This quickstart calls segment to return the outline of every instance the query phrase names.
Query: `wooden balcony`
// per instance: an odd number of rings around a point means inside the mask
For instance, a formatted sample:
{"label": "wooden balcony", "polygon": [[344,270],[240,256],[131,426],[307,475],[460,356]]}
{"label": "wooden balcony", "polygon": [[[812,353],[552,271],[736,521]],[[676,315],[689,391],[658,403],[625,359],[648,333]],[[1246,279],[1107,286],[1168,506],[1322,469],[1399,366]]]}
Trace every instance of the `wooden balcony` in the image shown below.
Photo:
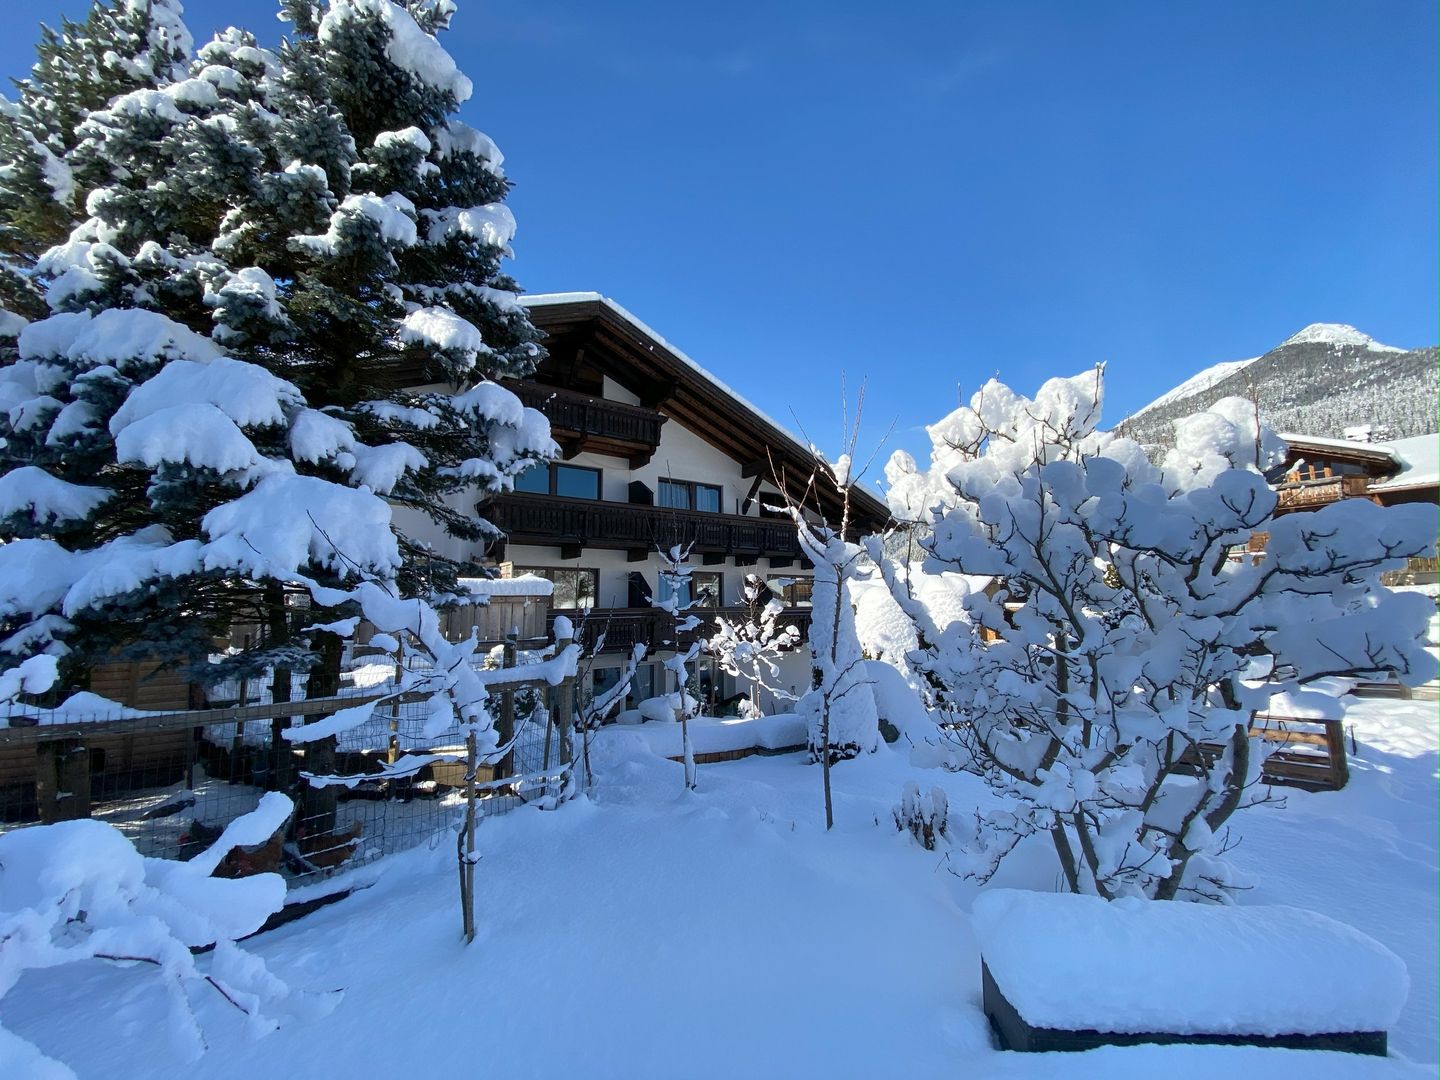
{"label": "wooden balcony", "polygon": [[690,546],[694,555],[711,556],[713,562],[728,556],[743,558],[799,559],[802,554],[795,526],[787,521],[708,512],[686,511],[640,504],[566,498],[546,495],[514,493],[494,498],[480,511],[514,543],[561,547],[567,558],[577,557],[584,547],[628,550],[634,562],[648,559],[652,553],[677,545]]}
{"label": "wooden balcony", "polygon": [[1317,507],[1346,498],[1363,497],[1367,495],[1370,479],[1364,476],[1323,476],[1318,478],[1293,479],[1277,487],[1278,507],[1280,511]]}
{"label": "wooden balcony", "polygon": [[[587,611],[549,611],[548,627],[552,629],[555,617],[562,614],[573,621],[582,645],[587,652],[593,649],[600,635],[604,635],[603,652],[629,652],[637,642],[649,645],[652,651],[678,644],[687,645],[697,637],[714,635],[714,618],[721,616],[730,619],[744,618],[744,609],[739,607],[719,608],[696,608],[686,613],[701,619],[701,627],[676,635],[674,618],[665,612],[651,607],[638,608],[598,608]],[[810,608],[787,608],[780,617],[779,624],[799,627],[801,644],[808,640],[812,613]]]}
{"label": "wooden balcony", "polygon": [[627,458],[632,469],[649,462],[659,444],[661,428],[667,418],[653,410],[596,397],[561,388],[523,381],[510,381],[505,384],[524,404],[542,412],[550,421],[553,435],[568,460],[583,451]]}

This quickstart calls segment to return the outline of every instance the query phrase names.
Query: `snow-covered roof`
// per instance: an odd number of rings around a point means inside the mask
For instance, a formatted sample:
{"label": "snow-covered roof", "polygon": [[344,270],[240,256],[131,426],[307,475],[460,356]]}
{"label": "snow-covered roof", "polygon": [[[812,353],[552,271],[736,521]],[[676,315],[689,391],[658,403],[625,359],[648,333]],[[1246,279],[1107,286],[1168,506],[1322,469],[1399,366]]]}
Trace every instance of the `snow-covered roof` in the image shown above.
{"label": "snow-covered roof", "polygon": [[1386,448],[1398,462],[1401,471],[1380,483],[1372,484],[1370,488],[1384,490],[1435,485],[1440,484],[1440,434],[1433,433],[1374,445]]}
{"label": "snow-covered roof", "polygon": [[809,447],[783,426],[746,398],[701,365],[625,308],[610,298],[596,292],[569,292],[520,296],[520,303],[528,308],[588,302],[599,302],[630,324],[639,332],[662,346],[706,381],[775,428],[792,443],[797,451],[807,456],[812,455]]}
{"label": "snow-covered roof", "polygon": [[1398,468],[1400,463],[1388,443],[1374,443],[1343,439],[1282,432],[1279,437],[1293,448],[1329,449],[1388,458]]}

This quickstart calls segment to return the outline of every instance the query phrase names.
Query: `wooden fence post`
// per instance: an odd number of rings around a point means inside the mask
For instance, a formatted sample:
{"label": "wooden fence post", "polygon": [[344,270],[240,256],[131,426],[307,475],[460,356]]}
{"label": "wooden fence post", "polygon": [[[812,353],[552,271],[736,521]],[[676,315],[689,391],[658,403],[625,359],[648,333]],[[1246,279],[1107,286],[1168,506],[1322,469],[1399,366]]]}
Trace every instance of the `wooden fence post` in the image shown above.
{"label": "wooden fence post", "polygon": [[[497,728],[498,744],[503,746],[515,736],[515,693],[512,687],[501,691],[500,713]],[[493,778],[497,780],[512,775],[514,771],[514,752],[513,748],[503,755],[495,764],[493,770]],[[512,634],[503,644],[503,654],[502,667],[509,670],[517,665],[517,644]]]}
{"label": "wooden fence post", "polygon": [[[559,744],[559,760],[562,765],[570,764],[572,756],[572,749],[570,736],[573,720],[575,697],[575,675],[565,676],[557,688],[556,697],[556,727]],[[556,638],[556,657],[560,656],[572,644],[572,637]]]}
{"label": "wooden fence post", "polygon": [[466,801],[466,817],[464,831],[464,851],[460,870],[463,931],[467,945],[473,941],[475,934],[474,897],[476,813],[478,755],[476,735],[472,729],[467,736]]}
{"label": "wooden fence post", "polygon": [[43,824],[89,817],[91,808],[90,752],[81,739],[59,739],[37,743],[36,795],[40,820]]}
{"label": "wooden fence post", "polygon": [[[391,705],[391,717],[389,725],[389,740],[387,750],[387,763],[394,764],[400,756],[399,735],[400,702],[397,698]],[[400,687],[404,670],[403,661],[403,642],[397,641],[395,656],[395,667],[394,674],[395,688],[398,693]]]}

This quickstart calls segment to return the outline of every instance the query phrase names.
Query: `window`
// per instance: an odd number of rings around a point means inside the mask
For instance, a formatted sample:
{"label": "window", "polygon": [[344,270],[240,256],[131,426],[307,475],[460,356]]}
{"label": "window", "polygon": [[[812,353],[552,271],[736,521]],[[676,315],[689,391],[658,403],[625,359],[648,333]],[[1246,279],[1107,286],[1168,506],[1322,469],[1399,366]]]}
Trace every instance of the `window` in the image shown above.
{"label": "window", "polygon": [[553,609],[573,610],[594,608],[598,592],[598,571],[593,569],[515,566],[514,575],[532,574],[554,582],[554,589],[549,606]]}
{"label": "window", "polygon": [[522,492],[544,494],[550,494],[550,474],[548,465],[544,463],[538,463],[517,476],[515,480],[515,491]]}
{"label": "window", "polygon": [[515,491],[596,500],[600,498],[601,470],[559,463],[536,465],[515,478]]}
{"label": "window", "polygon": [[593,670],[592,685],[592,702],[600,702],[607,693],[613,689],[620,681],[621,669],[617,667],[598,667]]}
{"label": "window", "polygon": [[643,701],[655,696],[657,683],[656,676],[658,665],[654,663],[642,663],[637,668],[626,701],[626,708],[633,708]]}
{"label": "window", "polygon": [[717,572],[698,571],[692,574],[692,586],[700,606],[707,607],[720,607],[723,601],[722,576]]}
{"label": "window", "polygon": [[788,607],[809,607],[812,603],[813,578],[808,577],[773,577],[768,579],[766,584],[770,591]]}
{"label": "window", "polygon": [[[691,602],[692,597],[697,599],[697,607],[719,608],[723,597],[721,573],[709,571],[693,571],[687,582],[682,583],[678,602],[683,607]],[[665,602],[674,594],[668,576],[659,575],[659,602]]]}
{"label": "window", "polygon": [[554,481],[554,493],[560,496],[595,500],[600,498],[600,470],[561,464],[556,464],[552,466]]}
{"label": "window", "polygon": [[663,507],[716,513],[720,512],[722,491],[721,486],[667,478],[658,480],[657,505]]}

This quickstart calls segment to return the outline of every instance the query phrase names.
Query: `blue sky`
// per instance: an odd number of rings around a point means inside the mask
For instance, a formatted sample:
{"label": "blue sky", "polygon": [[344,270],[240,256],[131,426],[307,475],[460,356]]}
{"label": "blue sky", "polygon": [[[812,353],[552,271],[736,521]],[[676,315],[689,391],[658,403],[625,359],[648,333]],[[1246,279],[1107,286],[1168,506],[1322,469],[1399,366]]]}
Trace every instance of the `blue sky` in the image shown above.
{"label": "blue sky", "polygon": [[[868,431],[896,422],[892,446],[924,447],[920,431],[995,372],[1022,389],[1106,360],[1112,422],[1210,363],[1260,354],[1311,321],[1349,322],[1387,343],[1411,347],[1437,342],[1437,20],[1431,0],[1166,3],[911,3],[898,10],[841,2],[706,5],[555,0],[508,4],[461,0],[454,30],[442,38],[478,87],[461,116],[494,136],[506,154],[520,230],[513,272],[529,291],[592,289],[609,294],[769,412],[829,445],[838,437],[840,382],[869,378]],[[41,0],[0,9],[0,67],[11,76],[27,69],[37,21],[86,9],[79,0]],[[271,0],[187,0],[187,18],[197,39],[236,21],[273,43],[281,32]]]}

